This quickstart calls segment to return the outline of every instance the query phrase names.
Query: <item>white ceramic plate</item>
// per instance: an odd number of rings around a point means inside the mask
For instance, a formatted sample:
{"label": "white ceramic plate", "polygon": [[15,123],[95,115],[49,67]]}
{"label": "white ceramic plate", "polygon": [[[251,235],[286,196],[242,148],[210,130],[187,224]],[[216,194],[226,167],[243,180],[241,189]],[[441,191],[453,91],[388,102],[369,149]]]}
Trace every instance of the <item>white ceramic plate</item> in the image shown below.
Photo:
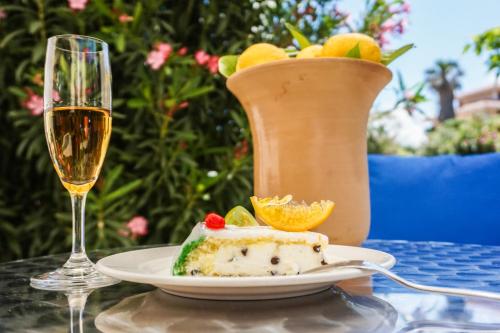
{"label": "white ceramic plate", "polygon": [[[171,246],[124,252],[106,257],[98,261],[97,269],[103,273],[118,279],[127,281],[154,285],[171,294],[193,298],[206,299],[233,300],[247,300],[272,299],[299,296],[310,294],[326,289],[338,281],[370,275],[370,272],[353,269],[336,269],[326,272],[288,276],[242,277],[211,277],[189,276],[171,276],[170,269],[173,255],[179,251],[178,246]],[[390,269],[396,262],[395,258],[390,254],[375,250],[357,247],[333,245],[329,245],[325,252],[327,262],[333,262],[354,259],[361,259],[370,261]]]}

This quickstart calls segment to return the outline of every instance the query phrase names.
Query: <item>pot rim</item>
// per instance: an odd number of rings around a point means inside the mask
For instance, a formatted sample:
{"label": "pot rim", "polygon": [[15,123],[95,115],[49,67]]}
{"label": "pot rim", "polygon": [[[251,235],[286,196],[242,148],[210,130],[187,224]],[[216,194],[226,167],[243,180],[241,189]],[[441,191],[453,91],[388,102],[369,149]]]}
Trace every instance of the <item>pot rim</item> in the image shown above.
{"label": "pot rim", "polygon": [[380,71],[381,74],[387,76],[390,81],[392,78],[392,71],[385,65],[371,61],[361,59],[357,59],[338,57],[324,57],[320,58],[294,58],[279,60],[253,66],[234,73],[228,78],[226,83],[228,86],[232,82],[252,73],[269,70],[269,68],[278,67],[285,67],[292,66],[300,62],[305,63],[302,65],[323,63],[326,64],[339,64],[343,63],[350,64],[356,64],[360,66],[371,67],[372,69]]}

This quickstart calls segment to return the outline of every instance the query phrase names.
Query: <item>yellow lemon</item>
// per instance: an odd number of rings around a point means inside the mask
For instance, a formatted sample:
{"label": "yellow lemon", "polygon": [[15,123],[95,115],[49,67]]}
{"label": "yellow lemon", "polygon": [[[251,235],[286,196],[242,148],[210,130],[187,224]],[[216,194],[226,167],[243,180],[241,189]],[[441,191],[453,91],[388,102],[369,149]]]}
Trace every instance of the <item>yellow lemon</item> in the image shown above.
{"label": "yellow lemon", "polygon": [[309,230],[316,227],[325,221],[332,212],[335,205],[334,202],[327,200],[322,200],[319,202],[314,202],[309,205],[303,202],[299,203],[292,201],[292,196],[290,194],[282,199],[277,197],[271,198],[258,198],[254,196],[250,198],[257,217],[267,224],[275,228],[280,230],[296,232]]}
{"label": "yellow lemon", "polygon": [[344,34],[339,34],[331,37],[324,43],[321,57],[346,57],[349,52],[358,45],[361,59],[377,62],[381,62],[381,49],[374,39],[366,35],[358,33],[348,33]]}
{"label": "yellow lemon", "polygon": [[311,45],[303,49],[297,54],[296,58],[313,58],[321,56],[322,52],[323,46],[319,45]]}
{"label": "yellow lemon", "polygon": [[253,66],[277,60],[281,60],[289,58],[287,53],[282,49],[275,46],[271,44],[265,43],[260,43],[249,46],[239,57],[236,66],[236,71],[237,71]]}

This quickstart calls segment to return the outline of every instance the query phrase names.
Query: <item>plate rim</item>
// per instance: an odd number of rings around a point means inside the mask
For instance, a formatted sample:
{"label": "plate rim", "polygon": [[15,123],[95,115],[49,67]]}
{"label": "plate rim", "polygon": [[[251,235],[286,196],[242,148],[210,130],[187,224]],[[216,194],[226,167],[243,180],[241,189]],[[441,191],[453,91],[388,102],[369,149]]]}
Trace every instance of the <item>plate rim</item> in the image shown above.
{"label": "plate rim", "polygon": [[[163,288],[167,286],[188,287],[210,287],[219,288],[223,287],[228,288],[244,288],[267,287],[298,285],[311,285],[338,281],[372,275],[374,272],[367,271],[351,268],[339,269],[325,272],[321,272],[301,275],[281,276],[233,277],[215,277],[183,276],[156,276],[150,273],[142,273],[127,271],[122,269],[110,267],[109,262],[121,256],[125,256],[131,253],[159,251],[169,248],[179,248],[180,246],[171,245],[126,251],[107,256],[99,260],[96,265],[97,269],[101,272],[112,277],[125,281],[153,285]],[[392,268],[396,263],[396,259],[392,254],[382,251],[369,248],[353,246],[329,244],[328,248],[336,248],[363,250],[387,257],[385,261],[378,264],[387,269]]]}

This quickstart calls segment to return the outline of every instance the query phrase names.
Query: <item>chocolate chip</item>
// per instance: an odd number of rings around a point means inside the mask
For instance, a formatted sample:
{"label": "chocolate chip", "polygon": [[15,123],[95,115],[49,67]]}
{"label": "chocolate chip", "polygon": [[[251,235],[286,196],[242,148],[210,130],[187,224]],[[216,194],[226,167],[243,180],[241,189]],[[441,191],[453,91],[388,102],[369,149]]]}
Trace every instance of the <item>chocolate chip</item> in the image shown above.
{"label": "chocolate chip", "polygon": [[317,245],[313,246],[313,251],[319,253],[321,250],[321,245]]}
{"label": "chocolate chip", "polygon": [[271,264],[276,265],[277,265],[280,261],[279,257],[275,256],[271,258]]}
{"label": "chocolate chip", "polygon": [[192,276],[197,275],[200,273],[200,270],[196,269],[193,269],[193,271],[192,269],[190,273]]}
{"label": "chocolate chip", "polygon": [[328,264],[324,259],[321,261],[321,265],[327,265]]}
{"label": "chocolate chip", "polygon": [[275,271],[270,271],[270,273],[273,277],[274,276],[278,273]]}
{"label": "chocolate chip", "polygon": [[248,248],[244,248],[240,250],[242,251],[241,252],[243,256],[246,256],[248,251]]}

